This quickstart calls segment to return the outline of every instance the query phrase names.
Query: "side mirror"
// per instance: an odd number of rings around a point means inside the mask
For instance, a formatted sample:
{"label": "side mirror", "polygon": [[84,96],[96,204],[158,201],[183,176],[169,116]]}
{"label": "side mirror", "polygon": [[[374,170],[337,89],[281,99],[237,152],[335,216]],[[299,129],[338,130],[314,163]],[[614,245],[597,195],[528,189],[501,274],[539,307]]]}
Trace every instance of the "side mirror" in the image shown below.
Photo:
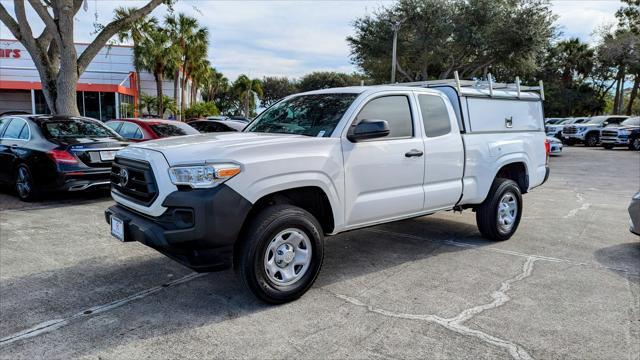
{"label": "side mirror", "polygon": [[377,138],[388,136],[390,132],[388,122],[384,120],[365,120],[360,121],[357,125],[352,125],[349,130],[347,135],[347,139],[352,142],[359,142],[359,141]]}

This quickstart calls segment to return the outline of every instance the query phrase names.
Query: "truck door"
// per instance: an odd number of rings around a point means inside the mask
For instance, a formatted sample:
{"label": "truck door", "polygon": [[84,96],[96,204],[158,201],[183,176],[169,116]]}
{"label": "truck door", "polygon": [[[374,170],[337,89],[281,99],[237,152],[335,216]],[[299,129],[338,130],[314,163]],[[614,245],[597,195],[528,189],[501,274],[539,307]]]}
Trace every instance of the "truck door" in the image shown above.
{"label": "truck door", "polygon": [[450,208],[456,204],[462,192],[462,181],[465,157],[463,144],[457,121],[451,105],[443,97],[436,94],[416,94],[425,133],[424,141],[425,155],[424,159],[425,165],[424,180],[425,202],[425,210],[436,210]]}
{"label": "truck door", "polygon": [[411,92],[395,92],[391,94],[374,97],[367,100],[351,124],[356,124],[363,120],[385,120],[389,123],[390,134],[385,137],[353,143],[346,138],[346,133],[341,137],[345,170],[345,218],[347,227],[384,221],[422,212],[424,204],[423,180],[424,172],[424,146],[417,117],[411,115],[417,113]]}

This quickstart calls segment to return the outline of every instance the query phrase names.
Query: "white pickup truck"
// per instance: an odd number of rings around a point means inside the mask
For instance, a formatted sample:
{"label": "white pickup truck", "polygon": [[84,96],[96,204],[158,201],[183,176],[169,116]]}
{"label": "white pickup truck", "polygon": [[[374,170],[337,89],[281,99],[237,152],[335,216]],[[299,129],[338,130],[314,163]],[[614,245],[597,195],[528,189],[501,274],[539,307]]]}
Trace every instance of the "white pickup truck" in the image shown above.
{"label": "white pickup truck", "polygon": [[543,94],[519,87],[443,81],[418,84],[327,89],[289,96],[263,112],[242,132],[185,136],[131,145],[118,153],[112,169],[112,195],[117,204],[106,209],[105,216],[113,235],[122,241],[138,241],[197,271],[211,271],[235,267],[247,287],[259,298],[269,303],[282,303],[298,298],[308,290],[318,275],[323,259],[323,236],[383,223],[426,215],[439,211],[471,209],[476,212],[477,223],[482,236],[492,240],[506,240],[516,232],[522,213],[522,194],[543,183],[548,176],[548,149],[544,129],[542,103]]}

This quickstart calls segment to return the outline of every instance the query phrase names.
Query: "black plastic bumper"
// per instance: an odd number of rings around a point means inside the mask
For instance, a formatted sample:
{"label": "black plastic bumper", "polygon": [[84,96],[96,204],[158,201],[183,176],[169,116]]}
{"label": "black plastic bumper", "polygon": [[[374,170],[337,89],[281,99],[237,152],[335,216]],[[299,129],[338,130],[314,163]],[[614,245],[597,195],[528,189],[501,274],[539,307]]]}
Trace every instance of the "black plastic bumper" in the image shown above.
{"label": "black plastic bumper", "polygon": [[105,218],[108,224],[113,215],[125,223],[125,241],[138,241],[197,271],[210,271],[227,269],[232,265],[234,245],[238,237],[242,226],[252,204],[232,189],[223,184],[215,188],[172,192],[162,203],[167,209],[164,214],[158,217],[151,217],[134,211],[121,205],[110,206],[105,212]]}
{"label": "black plastic bumper", "polygon": [[548,179],[550,175],[550,168],[547,164],[546,169],[545,176],[543,181],[542,184],[544,184]]}

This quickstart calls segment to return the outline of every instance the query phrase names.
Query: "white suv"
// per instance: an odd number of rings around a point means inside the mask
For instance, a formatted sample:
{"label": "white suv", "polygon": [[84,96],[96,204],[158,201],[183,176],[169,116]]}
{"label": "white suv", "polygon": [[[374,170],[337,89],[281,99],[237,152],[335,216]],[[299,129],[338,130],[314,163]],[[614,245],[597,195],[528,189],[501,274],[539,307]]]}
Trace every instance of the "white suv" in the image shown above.
{"label": "white suv", "polygon": [[516,232],[522,213],[522,195],[545,181],[548,175],[548,144],[545,138],[541,97],[537,93],[467,87],[439,86],[435,88],[408,86],[377,86],[329,89],[290,96],[264,111],[242,132],[193,135],[131,145],[118,153],[112,171],[112,196],[117,203],[105,212],[113,234],[121,240],[141,242],[198,271],[218,270],[235,266],[248,288],[263,301],[281,303],[298,298],[312,285],[322,265],[324,236],[382,223],[430,214],[439,211],[471,209],[475,211],[480,232],[490,240],[506,240]]}

